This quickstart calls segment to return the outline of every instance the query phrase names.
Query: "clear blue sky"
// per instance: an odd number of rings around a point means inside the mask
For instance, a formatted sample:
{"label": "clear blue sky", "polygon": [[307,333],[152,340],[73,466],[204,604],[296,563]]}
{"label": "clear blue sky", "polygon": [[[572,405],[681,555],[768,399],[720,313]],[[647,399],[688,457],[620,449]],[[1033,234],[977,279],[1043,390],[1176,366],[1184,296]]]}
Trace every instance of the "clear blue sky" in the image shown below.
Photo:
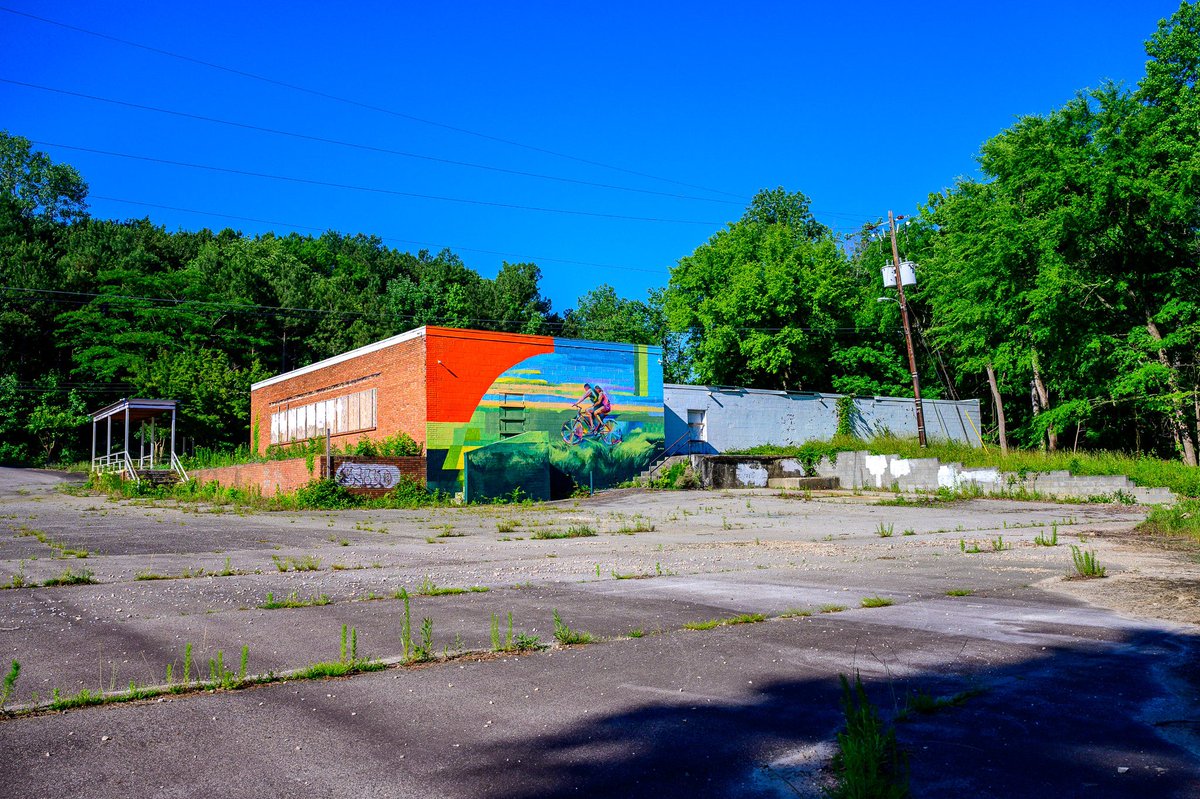
{"label": "clear blue sky", "polygon": [[[535,260],[544,271],[543,290],[560,312],[602,281],[633,298],[666,283],[669,267],[735,218],[758,188],[780,186],[807,193],[821,222],[848,231],[893,209],[904,214],[960,176],[974,174],[978,145],[1025,114],[1044,113],[1108,78],[1134,85],[1144,71],[1143,41],[1179,6],[1174,0],[1060,3],[499,3],[43,2],[0,0],[3,7],[394,112],[370,110],[0,11],[0,78],[245,124],[448,160],[642,191],[618,190],[405,157],[188,119],[0,82],[0,128],[46,143],[37,147],[79,168],[91,186],[93,215],[118,218],[147,216],[170,229],[235,228],[245,231],[370,232],[403,249],[450,247],[479,272],[492,277],[503,260]],[[421,195],[645,219],[553,213],[279,181],[70,150],[63,145]],[[118,202],[103,197],[264,220],[254,222]]]}

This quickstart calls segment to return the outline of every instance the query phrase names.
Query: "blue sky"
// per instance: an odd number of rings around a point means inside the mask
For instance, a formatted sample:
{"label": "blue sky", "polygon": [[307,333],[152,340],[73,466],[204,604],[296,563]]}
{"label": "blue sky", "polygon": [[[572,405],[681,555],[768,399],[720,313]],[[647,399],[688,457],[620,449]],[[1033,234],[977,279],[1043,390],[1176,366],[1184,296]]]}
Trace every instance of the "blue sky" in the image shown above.
{"label": "blue sky", "polygon": [[[0,0],[0,6],[362,104],[333,100],[0,11],[0,79],[425,157],[421,159],[183,118],[0,82],[0,127],[43,143],[38,148],[79,168],[91,186],[93,215],[120,218],[147,216],[168,228],[372,232],[402,250],[448,246],[484,275],[493,276],[502,261],[534,260],[543,268],[543,290],[560,312],[602,281],[633,298],[667,282],[670,266],[739,215],[758,188],[781,186],[807,193],[821,222],[848,231],[893,209],[902,214],[974,169],[978,145],[1025,114],[1045,113],[1106,78],[1134,85],[1144,72],[1143,42],[1179,5],[1172,1],[972,4],[788,3],[459,3],[40,2]],[[73,150],[67,146],[375,189],[366,191],[239,175]],[[473,163],[490,169],[442,163],[428,158]]]}

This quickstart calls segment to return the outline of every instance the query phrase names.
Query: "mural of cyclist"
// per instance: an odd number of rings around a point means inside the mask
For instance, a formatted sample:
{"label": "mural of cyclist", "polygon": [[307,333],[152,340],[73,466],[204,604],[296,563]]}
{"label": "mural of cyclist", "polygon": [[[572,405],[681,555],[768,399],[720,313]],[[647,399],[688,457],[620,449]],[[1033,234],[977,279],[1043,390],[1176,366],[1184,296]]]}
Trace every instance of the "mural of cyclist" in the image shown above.
{"label": "mural of cyclist", "polygon": [[[593,433],[599,430],[604,421],[606,415],[611,412],[611,403],[607,394],[600,386],[589,383],[584,383],[584,395],[572,405],[580,407],[581,414],[589,420],[589,432]],[[582,407],[585,402],[590,403],[590,408]]]}

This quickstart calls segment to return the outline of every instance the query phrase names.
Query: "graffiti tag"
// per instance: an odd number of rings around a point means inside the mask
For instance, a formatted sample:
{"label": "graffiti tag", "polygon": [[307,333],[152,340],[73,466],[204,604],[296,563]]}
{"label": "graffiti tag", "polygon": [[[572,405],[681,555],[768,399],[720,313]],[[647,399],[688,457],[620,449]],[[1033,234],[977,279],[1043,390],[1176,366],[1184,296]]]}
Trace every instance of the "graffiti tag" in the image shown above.
{"label": "graffiti tag", "polygon": [[400,483],[401,473],[398,467],[388,464],[350,463],[341,463],[335,473],[335,482],[341,485],[355,488],[388,489],[396,487]]}

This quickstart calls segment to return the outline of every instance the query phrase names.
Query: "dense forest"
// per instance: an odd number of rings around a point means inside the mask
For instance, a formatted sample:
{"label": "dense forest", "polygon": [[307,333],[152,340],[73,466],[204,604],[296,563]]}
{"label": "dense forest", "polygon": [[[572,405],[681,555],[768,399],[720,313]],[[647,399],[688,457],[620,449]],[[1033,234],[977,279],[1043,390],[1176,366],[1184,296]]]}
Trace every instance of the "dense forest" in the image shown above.
{"label": "dense forest", "polygon": [[[666,379],[766,388],[912,396],[898,309],[879,277],[892,252],[877,221],[846,238],[816,221],[803,194],[780,189],[760,191],[741,217],[677,262],[666,286],[642,300],[622,298],[609,285],[593,289],[560,316],[541,295],[535,263],[504,264],[494,279],[482,278],[450,251],[410,253],[392,249],[371,235],[246,235],[234,230],[168,231],[147,220],[94,219],[87,213],[85,179],[67,164],[56,164],[18,135],[0,133],[0,462],[46,463],[84,456],[86,411],[123,396],[162,396],[182,401],[181,434],[205,446],[233,446],[247,440],[250,383],[425,323],[663,345]],[[1080,93],[1051,114],[1023,118],[982,145],[978,177],[936,194],[900,228],[901,257],[918,262],[919,284],[911,289],[923,390],[927,396],[984,397],[990,436],[1004,446],[1120,449],[1177,457],[1195,466],[1200,412],[1200,236],[1200,4],[1185,3],[1148,41],[1146,75],[1133,89],[1111,84]]]}

